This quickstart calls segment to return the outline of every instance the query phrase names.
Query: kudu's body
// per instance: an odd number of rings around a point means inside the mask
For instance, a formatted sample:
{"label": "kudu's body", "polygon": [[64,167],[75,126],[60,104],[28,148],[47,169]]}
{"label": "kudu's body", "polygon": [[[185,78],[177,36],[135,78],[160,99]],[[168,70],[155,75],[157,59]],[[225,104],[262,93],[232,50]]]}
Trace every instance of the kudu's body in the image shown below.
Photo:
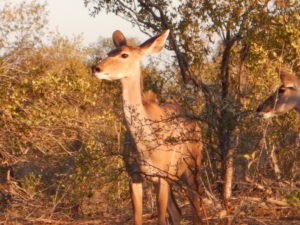
{"label": "kudu's body", "polygon": [[133,152],[125,154],[125,160],[128,164],[127,169],[132,178],[131,185],[131,195],[133,204],[134,218],[135,225],[142,225],[142,177],[149,178],[157,184],[158,221],[160,225],[166,225],[166,213],[168,209],[170,219],[173,224],[179,224],[179,210],[174,200],[173,200],[168,181],[184,179],[192,190],[189,199],[191,200],[193,211],[193,220],[194,224],[200,224],[199,211],[199,197],[197,193],[194,175],[200,164],[202,147],[200,129],[197,123],[186,118],[180,115],[180,108],[174,104],[166,104],[162,106],[158,106],[156,96],[151,92],[142,95],[141,84],[140,61],[144,56],[158,52],[162,49],[167,39],[169,31],[167,30],[161,34],[151,38],[139,46],[135,47],[127,46],[125,36],[119,31],[113,32],[113,39],[116,49],[111,51],[105,59],[92,67],[93,74],[99,79],[114,80],[120,80],[122,84],[123,103],[123,107],[126,123],[130,133],[127,139],[127,149],[129,146]]}
{"label": "kudu's body", "polygon": [[271,118],[275,116],[283,114],[293,109],[295,109],[300,115],[300,78],[295,75],[284,70],[279,70],[279,73],[282,84],[270,97],[259,106],[257,110],[258,114],[263,116],[265,118]]}

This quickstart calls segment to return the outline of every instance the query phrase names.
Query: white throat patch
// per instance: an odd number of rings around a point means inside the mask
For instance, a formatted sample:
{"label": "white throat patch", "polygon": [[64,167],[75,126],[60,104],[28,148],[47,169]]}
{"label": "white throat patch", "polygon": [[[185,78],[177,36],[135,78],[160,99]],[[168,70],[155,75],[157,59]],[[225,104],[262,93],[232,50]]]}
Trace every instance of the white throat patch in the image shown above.
{"label": "white throat patch", "polygon": [[260,114],[262,115],[264,119],[268,119],[273,117],[276,115],[272,112],[267,112],[269,113],[264,113]]}
{"label": "white throat patch", "polygon": [[114,76],[112,76],[107,73],[94,73],[94,76],[98,78],[98,79],[105,80],[111,80],[109,81],[113,80],[117,80],[121,79],[125,77],[123,74],[118,74]]}

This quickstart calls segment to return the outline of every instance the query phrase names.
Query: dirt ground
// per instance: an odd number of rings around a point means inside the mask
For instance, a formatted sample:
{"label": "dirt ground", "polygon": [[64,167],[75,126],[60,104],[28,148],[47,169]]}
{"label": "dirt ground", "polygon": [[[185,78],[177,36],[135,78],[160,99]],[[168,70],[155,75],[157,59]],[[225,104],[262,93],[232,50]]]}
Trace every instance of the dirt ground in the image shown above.
{"label": "dirt ground", "polygon": [[[205,210],[207,215],[206,217],[202,215],[204,225],[300,225],[300,209],[292,208],[280,201],[272,201],[269,199],[263,200],[256,198],[244,198],[242,197],[237,199],[233,199],[228,202],[228,210],[226,211],[218,204],[209,201],[205,202],[202,210]],[[44,225],[48,224],[83,225],[133,225],[130,204],[126,209],[116,210],[114,214],[108,214],[104,216],[98,217],[74,220],[74,219],[57,220],[53,219],[45,219],[41,218],[35,219],[24,219],[20,218],[13,221],[0,222],[0,224],[15,225]],[[156,209],[152,208],[153,209],[145,208],[143,216],[143,225],[156,225]],[[182,218],[181,225],[192,225],[192,220],[191,209],[189,204],[180,205],[182,213]]]}

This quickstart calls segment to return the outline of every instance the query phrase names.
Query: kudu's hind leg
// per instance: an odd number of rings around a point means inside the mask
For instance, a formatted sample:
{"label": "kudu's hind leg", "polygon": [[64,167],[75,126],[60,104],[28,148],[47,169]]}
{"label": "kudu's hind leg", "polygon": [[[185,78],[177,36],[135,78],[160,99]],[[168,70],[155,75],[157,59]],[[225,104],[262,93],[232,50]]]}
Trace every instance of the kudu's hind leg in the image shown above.
{"label": "kudu's hind leg", "polygon": [[141,182],[135,183],[136,182],[131,182],[130,184],[131,196],[133,207],[134,225],[142,225],[142,201],[143,195],[142,184]]}
{"label": "kudu's hind leg", "polygon": [[179,208],[175,199],[175,197],[172,191],[171,187],[170,186],[169,191],[168,204],[167,209],[169,216],[170,221],[172,225],[179,225],[180,223],[181,217],[181,213],[180,208]]}
{"label": "kudu's hind leg", "polygon": [[201,224],[200,211],[201,211],[200,206],[200,202],[199,189],[198,185],[196,181],[196,174],[192,171],[189,169],[185,172],[184,176],[187,183],[188,192],[189,200],[191,204],[193,212],[193,224],[195,225],[199,225]]}

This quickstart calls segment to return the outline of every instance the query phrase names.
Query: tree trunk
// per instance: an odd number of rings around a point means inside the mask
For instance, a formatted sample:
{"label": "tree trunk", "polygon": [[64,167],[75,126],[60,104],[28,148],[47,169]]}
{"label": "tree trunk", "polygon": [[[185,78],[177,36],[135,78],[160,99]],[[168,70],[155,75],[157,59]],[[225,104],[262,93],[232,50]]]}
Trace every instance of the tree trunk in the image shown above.
{"label": "tree trunk", "polygon": [[[222,165],[222,178],[223,182],[222,195],[224,204],[226,208],[227,199],[231,197],[231,192],[233,173],[233,156],[236,148],[230,148],[230,140],[233,134],[233,129],[234,131],[236,121],[236,117],[224,106],[220,106],[221,110],[219,122],[219,146],[221,151]],[[223,51],[221,64],[219,78],[220,76],[222,90],[221,95],[223,102],[226,102],[226,98],[228,97],[228,92],[230,84],[229,75],[229,71],[230,53],[233,46],[235,42],[241,38],[239,35],[237,35],[231,39],[230,30],[227,30],[226,37],[224,41],[224,51]]]}

